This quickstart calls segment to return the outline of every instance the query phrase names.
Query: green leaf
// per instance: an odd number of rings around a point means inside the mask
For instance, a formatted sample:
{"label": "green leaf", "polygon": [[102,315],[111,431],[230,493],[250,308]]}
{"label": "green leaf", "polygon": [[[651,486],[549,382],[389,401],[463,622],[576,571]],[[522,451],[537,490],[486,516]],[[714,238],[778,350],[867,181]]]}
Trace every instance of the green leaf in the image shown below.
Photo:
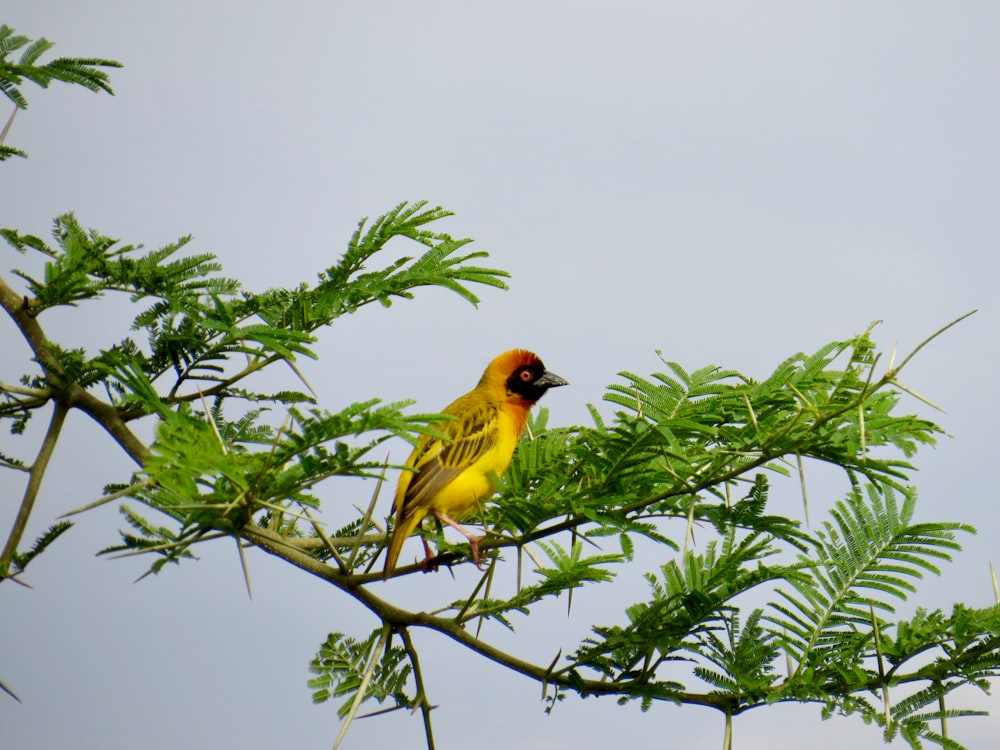
{"label": "green leaf", "polygon": [[[41,536],[37,537],[30,549],[19,553],[15,552],[11,558],[10,565],[7,575],[17,575],[26,569],[29,563],[49,547],[54,541],[71,528],[73,524],[69,522],[63,521],[52,525]],[[6,575],[0,575],[1,581]]]}
{"label": "green leaf", "polygon": [[[308,670],[316,676],[308,680],[308,685],[313,691],[313,703],[322,703],[332,698],[347,697],[338,709],[338,717],[345,718],[360,687],[374,646],[381,631],[377,629],[362,642],[338,632],[331,632],[311,662]],[[397,707],[414,709],[417,705],[417,697],[406,694],[406,684],[410,676],[412,666],[407,662],[405,648],[390,646],[384,651],[368,685],[363,700],[375,700],[380,704],[388,701]]]}

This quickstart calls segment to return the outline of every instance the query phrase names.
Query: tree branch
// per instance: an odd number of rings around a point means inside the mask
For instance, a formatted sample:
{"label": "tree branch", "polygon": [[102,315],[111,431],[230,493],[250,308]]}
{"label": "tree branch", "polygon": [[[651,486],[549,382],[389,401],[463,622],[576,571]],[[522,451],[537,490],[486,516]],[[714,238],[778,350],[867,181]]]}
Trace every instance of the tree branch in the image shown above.
{"label": "tree branch", "polygon": [[[359,576],[343,575],[333,568],[284,542],[280,535],[259,527],[247,527],[242,532],[242,536],[265,551],[336,586],[362,604],[381,620],[400,630],[410,627],[427,628],[443,634],[492,661],[539,682],[570,689],[582,695],[634,695],[632,687],[608,681],[586,679],[555,673],[548,667],[534,664],[502,651],[472,635],[453,619],[434,616],[423,612],[411,612],[396,606],[374,595],[367,587],[357,585]],[[706,706],[723,711],[736,707],[736,698],[722,695],[694,693],[674,693],[670,699],[683,703]]]}
{"label": "tree branch", "polygon": [[68,410],[63,404],[57,402],[53,411],[52,417],[38,454],[29,471],[29,479],[16,517],[4,549],[0,556],[0,575],[6,575],[11,561],[16,553],[29,519],[50,459],[52,455]]}
{"label": "tree branch", "polygon": [[65,375],[63,369],[50,349],[48,340],[30,307],[28,298],[22,297],[0,276],[0,304],[17,326],[34,354],[35,359],[45,371],[54,390],[53,397],[67,409],[79,408],[104,428],[137,464],[143,465],[150,454],[149,449],[128,427],[116,407],[99,399],[76,383],[61,383]]}
{"label": "tree branch", "polygon": [[403,628],[398,631],[404,643],[404,646],[413,667],[413,672],[417,690],[417,695],[416,699],[422,714],[428,750],[435,750],[435,746],[431,722],[431,711],[435,706],[431,705],[426,694],[424,682],[417,652],[408,629]]}

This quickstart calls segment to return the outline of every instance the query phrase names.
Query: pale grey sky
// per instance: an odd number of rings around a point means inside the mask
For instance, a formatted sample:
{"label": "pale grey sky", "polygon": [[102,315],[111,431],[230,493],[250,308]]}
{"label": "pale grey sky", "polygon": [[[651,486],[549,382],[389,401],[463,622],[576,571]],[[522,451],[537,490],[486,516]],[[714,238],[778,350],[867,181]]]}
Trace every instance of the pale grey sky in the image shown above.
{"label": "pale grey sky", "polygon": [[[422,197],[458,213],[442,228],[491,252],[491,263],[513,272],[510,293],[485,290],[478,311],[448,292],[430,291],[392,309],[366,311],[323,332],[320,361],[303,364],[328,409],[365,397],[416,398],[422,410],[436,410],[473,383],[490,357],[512,345],[532,348],[573,385],[545,397],[554,424],[581,423],[620,369],[646,374],[661,368],[654,349],[692,369],[714,363],[762,377],[789,354],[857,333],[879,318],[876,341],[907,351],[940,325],[977,306],[980,312],[925,350],[903,379],[949,412],[935,416],[915,400],[909,408],[937,419],[954,437],[917,456],[921,519],[966,521],[980,528],[956,562],[899,611],[991,603],[988,560],[996,562],[1000,516],[993,478],[998,312],[1000,6],[989,2],[940,3],[432,2],[57,2],[9,0],[0,22],[56,42],[56,54],[119,58],[114,98],[56,86],[47,92],[27,87],[31,108],[19,114],[7,141],[32,155],[0,165],[0,225],[45,235],[54,216],[72,209],[85,225],[152,248],[193,233],[192,251],[217,253],[229,274],[256,288],[310,281],[341,252],[358,219]],[[306,667],[328,630],[367,634],[375,622],[337,593],[264,555],[250,555],[255,600],[247,601],[233,545],[203,548],[203,559],[132,586],[145,562],[94,559],[93,552],[116,541],[117,513],[111,508],[87,516],[28,570],[34,590],[0,587],[0,676],[20,693],[24,706],[0,698],[0,733],[11,748],[325,748],[338,732],[334,704],[310,705]],[[428,634],[420,634],[440,748],[721,747],[721,717],[696,708],[616,706],[613,700],[567,700],[546,717],[533,685]],[[104,434],[74,414],[28,536],[127,475],[131,468]],[[499,644],[544,662],[645,594],[638,567],[617,586],[575,598],[572,620],[560,601],[492,637]],[[819,722],[819,708],[777,707],[737,718],[737,748],[878,748],[881,736],[855,719]],[[55,339],[95,348],[126,336],[124,304],[57,313],[49,324]],[[423,748],[420,717],[400,714],[355,723],[346,747]],[[403,604],[447,600],[467,576],[414,579],[399,587]],[[1000,723],[996,716],[954,722],[955,737],[974,749],[996,740]],[[844,487],[818,469],[810,476],[814,517],[840,497]],[[12,329],[2,327],[1,379],[19,373],[24,350]],[[20,490],[1,474],[0,528],[6,528]],[[368,485],[330,487],[328,503],[361,501]],[[796,484],[774,492],[793,514],[801,508]],[[966,703],[1000,711],[998,700],[970,694]],[[2,453],[29,445],[0,435]],[[27,263],[9,252],[5,269]],[[455,378],[431,377],[444,364]]]}

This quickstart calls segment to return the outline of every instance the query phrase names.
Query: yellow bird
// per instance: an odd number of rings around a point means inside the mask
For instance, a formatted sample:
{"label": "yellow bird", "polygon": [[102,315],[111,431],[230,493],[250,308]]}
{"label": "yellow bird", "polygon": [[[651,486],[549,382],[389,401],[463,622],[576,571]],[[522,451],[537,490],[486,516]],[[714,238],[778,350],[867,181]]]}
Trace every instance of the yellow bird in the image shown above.
{"label": "yellow bird", "polygon": [[550,388],[568,384],[566,380],[546,370],[541,360],[529,350],[515,349],[499,355],[488,366],[476,387],[450,404],[443,413],[455,416],[437,427],[449,437],[448,441],[427,435],[423,436],[407,460],[398,484],[394,501],[395,525],[388,549],[383,578],[387,579],[393,574],[404,542],[429,514],[460,532],[469,540],[473,562],[479,563],[478,543],[483,539],[471,534],[454,520],[467,515],[496,491],[491,475],[501,475],[509,466],[517,443],[525,428],[529,410]]}

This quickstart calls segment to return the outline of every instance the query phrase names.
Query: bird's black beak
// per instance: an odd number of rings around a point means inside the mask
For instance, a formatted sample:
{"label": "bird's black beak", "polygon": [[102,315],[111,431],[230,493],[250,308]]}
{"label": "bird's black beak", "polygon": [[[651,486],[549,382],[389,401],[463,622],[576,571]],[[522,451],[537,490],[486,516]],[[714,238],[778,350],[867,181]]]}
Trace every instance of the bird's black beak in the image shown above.
{"label": "bird's black beak", "polygon": [[548,371],[544,371],[533,383],[534,386],[545,389],[553,387],[568,385],[568,381],[555,374]]}

